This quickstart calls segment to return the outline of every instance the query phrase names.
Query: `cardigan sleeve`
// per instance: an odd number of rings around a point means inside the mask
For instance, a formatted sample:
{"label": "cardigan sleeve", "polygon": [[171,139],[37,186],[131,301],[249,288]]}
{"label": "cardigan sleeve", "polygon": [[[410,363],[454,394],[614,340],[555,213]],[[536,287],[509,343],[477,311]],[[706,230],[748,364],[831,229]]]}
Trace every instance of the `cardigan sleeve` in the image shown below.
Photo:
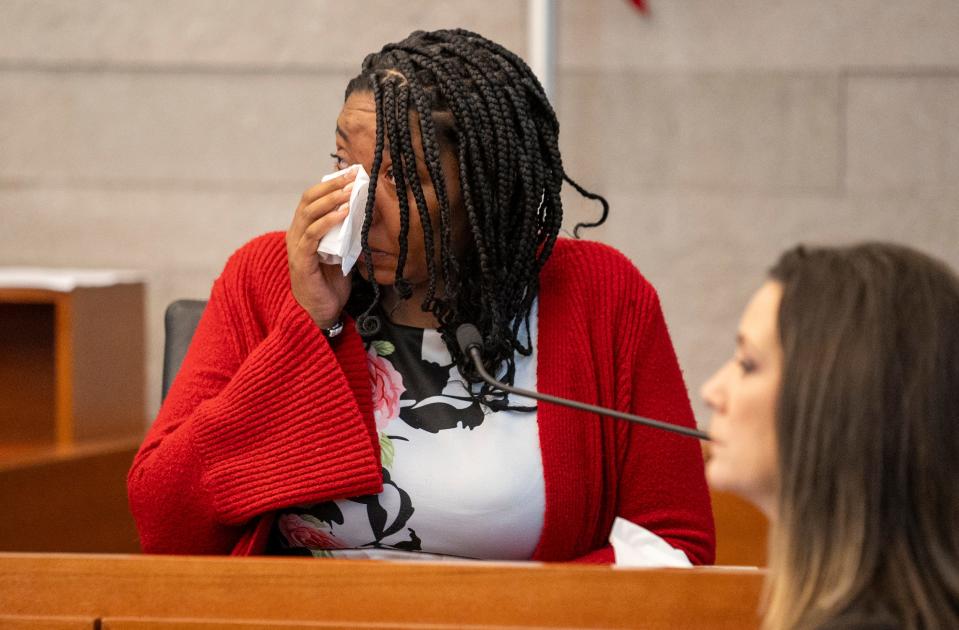
{"label": "cardigan sleeve", "polygon": [[127,476],[129,500],[144,551],[160,553],[221,554],[230,552],[252,519],[275,508],[379,492],[382,488],[378,447],[372,422],[370,397],[361,395],[369,384],[364,349],[353,326],[347,326],[340,338],[329,343],[290,294],[284,251],[274,238],[255,241],[235,254],[216,283],[181,369]]}
{"label": "cardigan sleeve", "polygon": [[[619,452],[616,515],[643,526],[686,554],[693,564],[712,564],[715,556],[715,540],[713,520],[700,445],[695,439],[620,420],[611,420],[618,435]],[[631,369],[621,371],[617,407],[633,414],[692,427],[695,423],[684,382],[655,291],[644,281],[642,303],[629,302],[628,306],[642,315],[633,331],[627,326],[619,347],[631,349],[624,358]],[[572,561],[580,563],[610,564],[615,562],[615,551],[608,543]],[[619,321],[630,321],[628,315]]]}
{"label": "cardigan sleeve", "polygon": [[[685,552],[693,563],[711,563],[713,556],[713,525],[700,448],[697,440],[624,421],[548,405],[540,408],[540,430],[547,498],[543,534],[534,557],[541,560],[567,560],[596,563],[613,563],[615,555],[607,539],[617,515],[644,527]],[[627,257],[612,248],[598,243],[560,239],[541,275],[538,386],[548,393],[686,426],[694,426],[692,410],[656,292]]]}
{"label": "cardigan sleeve", "polygon": [[[617,429],[623,436],[623,442],[618,515],[646,528],[684,552],[693,564],[713,564],[715,552],[715,537],[712,513],[700,443],[696,439],[632,423],[617,422]],[[624,347],[633,349],[631,372],[623,373],[620,391],[628,396],[630,413],[695,428],[695,421],[678,362],[655,289],[643,280],[639,303],[640,319],[634,333],[638,338],[624,341]],[[614,559],[611,548],[607,548],[610,561]]]}

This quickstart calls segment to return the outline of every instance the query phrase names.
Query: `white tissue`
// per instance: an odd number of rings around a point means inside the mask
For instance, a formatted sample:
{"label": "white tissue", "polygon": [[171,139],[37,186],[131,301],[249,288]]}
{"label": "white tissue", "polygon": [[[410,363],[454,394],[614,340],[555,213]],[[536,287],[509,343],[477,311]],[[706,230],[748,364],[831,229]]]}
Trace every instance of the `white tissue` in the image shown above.
{"label": "white tissue", "polygon": [[625,567],[692,567],[691,563],[684,552],[669,545],[666,541],[649,530],[617,516],[614,522],[609,539],[615,554],[615,565]]}
{"label": "white tissue", "polygon": [[355,165],[324,176],[321,181],[324,182],[345,174],[353,168],[357,169],[349,201],[349,212],[343,222],[333,228],[320,240],[317,251],[322,262],[331,265],[340,264],[345,277],[356,263],[361,250],[361,230],[364,219],[370,179],[362,165]]}

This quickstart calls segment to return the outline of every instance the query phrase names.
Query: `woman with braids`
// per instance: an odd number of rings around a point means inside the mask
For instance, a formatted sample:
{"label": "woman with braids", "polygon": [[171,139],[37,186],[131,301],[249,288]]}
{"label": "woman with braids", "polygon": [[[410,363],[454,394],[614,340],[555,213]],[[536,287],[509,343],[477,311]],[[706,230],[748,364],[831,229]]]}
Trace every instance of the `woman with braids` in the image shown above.
{"label": "woman with braids", "polygon": [[880,242],[847,247],[794,248],[783,255],[744,311],[736,338],[736,353],[703,388],[703,395],[713,410],[708,478],[714,487],[739,493],[765,511],[772,523],[764,627],[771,629],[945,630],[959,628],[959,370],[959,277],[942,263],[905,247]]}
{"label": "woman with braids", "polygon": [[129,496],[145,551],[171,553],[289,554],[344,557],[448,557],[613,562],[608,536],[617,515],[644,527],[699,564],[713,561],[712,520],[699,445],[688,438],[499,393],[479,382],[453,338],[458,325],[473,322],[482,333],[486,366],[506,382],[686,425],[694,424],[688,398],[654,290],[622,255],[600,244],[557,238],[562,220],[561,185],[567,178],[558,149],[558,121],[538,81],[518,56],[471,32],[418,32],[367,57],[359,75],[350,82],[335,129],[334,168],[362,166],[370,175],[358,267],[348,276],[319,260],[316,244],[346,216],[355,169],[305,191],[287,234],[266,234],[237,251],[217,281],[185,361],[129,475]]}

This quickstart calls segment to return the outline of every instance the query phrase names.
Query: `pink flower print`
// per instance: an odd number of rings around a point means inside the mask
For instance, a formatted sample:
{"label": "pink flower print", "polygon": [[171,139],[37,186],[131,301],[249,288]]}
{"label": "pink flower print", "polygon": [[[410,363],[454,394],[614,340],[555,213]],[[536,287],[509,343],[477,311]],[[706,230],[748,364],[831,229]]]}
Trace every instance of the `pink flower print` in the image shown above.
{"label": "pink flower print", "polygon": [[287,540],[290,547],[301,547],[313,549],[325,549],[343,547],[331,534],[324,529],[321,521],[309,515],[283,514],[278,518],[278,527]]}
{"label": "pink flower print", "polygon": [[372,346],[368,352],[368,365],[372,382],[372,393],[375,423],[378,431],[383,431],[391,421],[399,416],[400,408],[400,398],[405,390],[401,374],[395,369],[389,360],[378,355]]}

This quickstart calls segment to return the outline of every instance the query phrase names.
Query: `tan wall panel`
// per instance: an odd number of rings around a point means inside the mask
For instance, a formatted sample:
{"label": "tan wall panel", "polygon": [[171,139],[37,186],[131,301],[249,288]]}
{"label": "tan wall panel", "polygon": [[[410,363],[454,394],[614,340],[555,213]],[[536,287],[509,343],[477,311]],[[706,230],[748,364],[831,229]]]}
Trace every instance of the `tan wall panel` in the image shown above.
{"label": "tan wall panel", "polygon": [[[330,0],[296,0],[279,3],[174,0],[151,7],[148,18],[137,4],[99,0],[80,3],[25,0],[1,0],[0,7],[7,18],[0,25],[0,60],[62,64],[209,65],[271,67],[306,66],[353,68],[363,56],[385,42],[401,38],[413,30],[460,26],[494,36],[519,53],[525,52],[525,3],[507,0],[472,3],[462,2],[366,0],[347,3]],[[904,67],[954,65],[959,62],[959,6],[951,0],[915,0],[905,4],[880,0],[858,0],[854,2],[769,0],[650,2],[651,16],[645,17],[620,0],[560,0],[559,23],[563,65],[580,68],[767,68],[790,69],[829,68],[838,64]],[[386,16],[390,19],[371,19],[367,16]]]}
{"label": "tan wall panel", "polygon": [[[626,253],[659,291],[667,321],[700,423],[707,423],[710,414],[697,393],[703,382],[732,354],[739,318],[749,296],[757,289],[781,251],[798,243],[836,243],[876,239],[894,240],[918,247],[959,269],[959,203],[952,193],[913,195],[874,194],[854,198],[790,196],[695,194],[638,195],[613,191],[608,195],[613,209],[607,225],[586,232],[589,237],[609,243]],[[576,200],[577,217],[593,216],[595,209]]]}
{"label": "tan wall panel", "polygon": [[859,76],[850,78],[848,88],[848,158],[847,183],[851,190],[899,189],[912,190],[947,186],[959,191],[959,70],[948,75],[916,76]]}
{"label": "tan wall panel", "polygon": [[[620,0],[561,0],[559,17],[561,57],[557,100],[565,162],[573,178],[612,199],[613,213],[607,226],[588,235],[620,247],[658,287],[691,391],[726,357],[741,307],[781,249],[800,240],[897,239],[958,262],[953,247],[959,236],[959,4],[951,0],[763,2],[651,1],[648,19]],[[210,284],[234,248],[267,229],[284,229],[302,189],[327,169],[330,133],[346,81],[366,53],[416,27],[465,24],[524,53],[525,3],[502,0],[486,3],[306,1],[276,3],[175,0],[157,5],[145,3],[0,0],[0,212],[0,263],[132,267],[147,271],[149,413],[158,406],[163,308],[175,297],[207,297]],[[566,226],[597,211],[569,193]]]}
{"label": "tan wall panel", "polygon": [[233,0],[173,0],[149,4],[96,0],[80,2],[19,0],[0,0],[0,60],[58,64],[88,64],[256,67],[322,67],[353,71],[367,54],[415,30],[460,27],[494,35],[506,45],[522,53],[525,46],[525,3],[512,0],[488,0],[481,3],[426,0],[365,0],[349,2],[334,0],[285,0],[281,2]]}
{"label": "tan wall panel", "polygon": [[336,116],[341,106],[348,75],[177,74],[122,72],[54,72],[10,71],[0,73],[0,138],[0,175],[3,179],[57,185],[96,182],[115,186],[121,183],[131,186],[172,185],[187,187],[215,183],[224,186],[243,181],[263,185],[274,181],[297,182],[325,173],[330,161]]}
{"label": "tan wall panel", "polygon": [[959,61],[959,4],[951,0],[912,0],[906,3],[883,0],[838,1],[834,0],[741,0],[722,2],[711,0],[649,1],[650,17],[643,17],[626,2],[561,0],[560,26],[561,60],[564,66],[593,69],[633,68],[681,70],[762,68],[784,70],[832,68],[838,66],[879,66],[901,68],[955,66]]}
{"label": "tan wall panel", "polygon": [[568,72],[561,75],[559,106],[562,125],[561,140],[567,166],[574,178],[592,182],[594,186],[639,191],[698,188],[726,190],[834,190],[840,182],[841,134],[838,77],[827,75],[788,75],[745,73],[717,73],[674,75],[625,72]]}

